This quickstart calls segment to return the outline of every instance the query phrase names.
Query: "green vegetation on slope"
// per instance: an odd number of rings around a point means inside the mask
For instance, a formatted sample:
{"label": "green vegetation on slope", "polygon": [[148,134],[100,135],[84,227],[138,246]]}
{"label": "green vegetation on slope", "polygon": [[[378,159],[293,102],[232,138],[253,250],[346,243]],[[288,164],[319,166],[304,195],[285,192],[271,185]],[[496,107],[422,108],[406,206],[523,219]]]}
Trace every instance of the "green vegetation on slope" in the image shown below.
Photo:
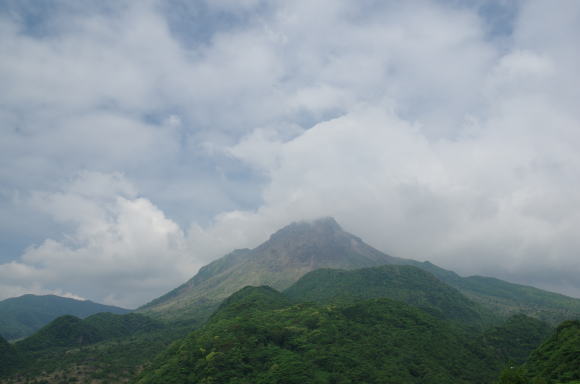
{"label": "green vegetation on slope", "polygon": [[140,314],[132,313],[121,315],[106,313],[100,313],[88,317],[83,320],[84,323],[93,327],[96,329],[103,340],[128,336],[139,333],[154,331],[163,327],[161,323],[146,316]]}
{"label": "green vegetation on slope", "polygon": [[60,348],[55,348],[39,351],[33,354],[25,354],[25,361],[22,369],[0,379],[3,384],[32,384],[45,383],[56,384],[76,382],[81,383],[104,384],[123,383],[127,382],[132,378],[150,361],[174,341],[179,339],[191,332],[191,327],[167,327],[151,331],[138,333],[124,337],[111,339],[80,347]]}
{"label": "green vegetation on slope", "polygon": [[32,352],[45,350],[47,349],[77,347],[93,344],[97,342],[114,338],[128,336],[136,333],[149,331],[161,328],[161,323],[139,314],[134,314],[118,315],[107,313],[101,313],[89,317],[83,320],[73,316],[68,315],[60,317],[41,329],[33,335],[14,344],[18,350],[25,352]]}
{"label": "green vegetation on slope", "polygon": [[495,278],[479,276],[461,277],[453,272],[439,267],[429,262],[419,262],[412,260],[406,260],[404,264],[414,265],[431,273],[444,282],[455,288],[472,300],[484,306],[495,313],[505,317],[521,313],[547,322],[555,326],[563,321],[570,319],[580,319],[580,300],[563,295],[528,286],[511,283]]}
{"label": "green vegetation on slope", "polygon": [[[226,360],[212,368],[196,362],[196,376],[186,378],[220,382],[240,374],[248,375],[242,382],[281,382],[283,376],[292,375],[293,364],[297,364],[311,382],[355,382],[362,380],[382,382],[388,378],[401,383],[428,382],[489,382],[507,361],[516,361],[535,347],[533,341],[544,325],[534,318],[516,317],[480,336],[472,329],[457,327],[445,319],[437,305],[450,310],[461,301],[454,296],[459,294],[428,274],[413,267],[393,266],[364,269],[359,271],[322,270],[308,275],[287,291],[304,293],[290,298],[269,287],[245,287],[224,301],[204,329],[193,333],[194,340],[203,337],[201,348],[210,351],[195,358],[213,360],[214,355]],[[98,313],[83,320],[69,316],[58,319],[31,337],[17,344],[26,362],[18,375],[9,376],[3,383],[63,383],[73,379],[79,382],[112,383],[126,382],[160,351],[190,331],[190,327],[172,325],[161,328],[159,323],[139,314],[118,315]],[[143,382],[187,382],[181,375],[192,368],[183,358],[192,359],[196,347],[188,350],[191,337],[175,344],[142,375]],[[388,300],[364,300],[379,297],[391,290],[394,296],[404,299],[416,295],[421,304],[432,303],[426,308],[438,317],[404,304]],[[442,294],[448,294],[458,302],[439,302]],[[354,365],[363,367],[365,372],[349,373]],[[316,301],[320,304],[296,304],[304,300]],[[212,371],[224,368],[224,373],[214,377]],[[525,341],[522,345],[509,345],[515,341]],[[456,375],[464,381],[452,381]],[[237,368],[241,361],[243,371]]]}
{"label": "green vegetation on slope", "polygon": [[247,286],[232,295],[223,302],[215,313],[211,317],[212,321],[216,321],[222,318],[233,318],[258,310],[270,310],[279,309],[290,306],[292,302],[288,297],[268,286],[263,286],[257,287]]}
{"label": "green vegetation on slope", "polygon": [[20,370],[4,378],[3,383],[18,383],[42,381],[50,383],[59,383],[62,377],[74,378],[81,382],[90,382],[97,380],[106,383],[127,381],[130,377],[134,376],[143,365],[168,346],[170,342],[192,331],[190,327],[165,327],[159,322],[139,314],[118,315],[107,313],[99,313],[82,320],[73,316],[64,316],[55,320],[31,336],[16,343],[15,347],[21,358]]}
{"label": "green vegetation on slope", "polygon": [[10,343],[0,336],[0,377],[1,377],[14,371],[20,364],[20,360],[19,356],[17,352]]}
{"label": "green vegetation on slope", "polygon": [[289,305],[285,296],[268,288],[246,288],[229,299],[202,329],[195,331],[182,341],[174,344],[151,365],[135,382],[143,384],[216,383],[288,383],[383,383],[387,382],[406,383],[487,383],[496,375],[501,363],[477,344],[470,342],[466,334],[422,311],[404,304],[386,299],[366,300],[354,304],[332,305],[299,304]]}
{"label": "green vegetation on slope", "polygon": [[350,271],[326,269],[317,270],[307,274],[286,290],[285,294],[292,299],[304,302],[312,301],[318,303],[346,302],[355,300],[379,298],[387,298],[403,302],[422,309],[439,318],[447,319],[466,324],[477,325],[483,325],[482,312],[487,320],[493,316],[466,298],[458,291],[442,282],[431,274],[413,266],[391,265],[386,265],[380,267],[368,268]]}
{"label": "green vegetation on slope", "polygon": [[42,296],[30,295],[24,295],[20,297],[7,299],[0,302],[0,335],[9,340],[14,340],[28,336],[58,317],[65,315],[71,315],[82,318],[101,312],[108,312],[120,314],[129,312],[128,310],[116,307],[104,305],[88,301],[83,301],[51,295]]}
{"label": "green vegetation on slope", "polygon": [[500,357],[506,362],[511,362],[521,364],[526,361],[530,353],[551,335],[553,329],[543,321],[520,314],[511,317],[500,326],[496,326],[484,332],[481,338],[481,344],[490,346],[494,354]]}
{"label": "green vegetation on slope", "polygon": [[559,382],[564,383],[577,380],[580,380],[580,321],[566,321],[559,326],[551,337],[535,351],[531,355],[525,366],[528,377],[540,377],[551,382]]}
{"label": "green vegetation on slope", "polygon": [[56,319],[41,329],[33,335],[16,343],[15,346],[19,351],[28,352],[33,352],[48,349],[56,348],[81,346],[91,344],[101,340],[101,337],[96,329],[75,316],[66,315]]}
{"label": "green vegetation on slope", "polygon": [[560,325],[548,340],[531,353],[527,362],[521,366],[517,367],[509,367],[503,370],[497,382],[499,384],[576,384],[580,383],[580,321],[566,321]]}

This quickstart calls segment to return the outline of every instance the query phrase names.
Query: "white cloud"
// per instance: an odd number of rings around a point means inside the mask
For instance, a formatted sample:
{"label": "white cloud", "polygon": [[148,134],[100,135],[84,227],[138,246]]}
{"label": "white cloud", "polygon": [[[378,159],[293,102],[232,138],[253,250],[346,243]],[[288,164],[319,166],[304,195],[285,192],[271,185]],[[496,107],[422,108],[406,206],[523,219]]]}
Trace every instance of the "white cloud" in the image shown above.
{"label": "white cloud", "polygon": [[78,293],[86,297],[128,307],[134,307],[153,297],[161,294],[190,277],[199,266],[186,249],[186,241],[182,230],[147,199],[135,196],[134,188],[121,174],[106,174],[83,172],[59,193],[36,193],[32,199],[33,204],[49,214],[57,221],[73,222],[76,230],[62,239],[47,239],[42,244],[28,248],[20,260],[0,265],[3,284],[14,286],[12,290],[51,291],[58,288]]}

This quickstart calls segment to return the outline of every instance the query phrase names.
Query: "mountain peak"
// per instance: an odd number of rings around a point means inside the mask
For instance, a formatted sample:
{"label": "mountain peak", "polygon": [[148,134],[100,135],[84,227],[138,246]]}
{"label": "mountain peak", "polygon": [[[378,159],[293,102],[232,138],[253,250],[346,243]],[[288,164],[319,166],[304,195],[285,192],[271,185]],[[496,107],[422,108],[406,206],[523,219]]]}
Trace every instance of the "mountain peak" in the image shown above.
{"label": "mountain peak", "polygon": [[270,236],[270,241],[274,241],[279,239],[304,235],[319,235],[324,234],[329,235],[344,232],[341,227],[333,217],[323,217],[308,221],[300,221],[294,222],[282,228]]}

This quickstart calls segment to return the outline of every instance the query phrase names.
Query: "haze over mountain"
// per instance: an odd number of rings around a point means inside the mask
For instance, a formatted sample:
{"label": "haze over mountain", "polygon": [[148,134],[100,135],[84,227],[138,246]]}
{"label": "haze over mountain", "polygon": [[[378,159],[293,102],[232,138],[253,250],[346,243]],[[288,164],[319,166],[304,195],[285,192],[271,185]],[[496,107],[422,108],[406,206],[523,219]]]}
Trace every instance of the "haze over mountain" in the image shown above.
{"label": "haze over mountain", "polygon": [[[537,317],[555,324],[566,319],[580,317],[580,300],[529,287],[514,284],[495,279],[474,276],[465,278],[430,263],[389,256],[364,243],[361,239],[344,231],[333,218],[328,217],[317,220],[293,223],[277,231],[264,243],[253,249],[237,250],[201,268],[197,274],[184,284],[142,307],[139,311],[164,319],[182,319],[191,318],[200,321],[208,317],[223,299],[247,285],[267,285],[282,291],[309,272],[322,268],[344,269],[348,270],[390,264],[405,264],[425,270],[487,308],[503,316],[522,313]],[[427,273],[423,279],[433,279]]]}

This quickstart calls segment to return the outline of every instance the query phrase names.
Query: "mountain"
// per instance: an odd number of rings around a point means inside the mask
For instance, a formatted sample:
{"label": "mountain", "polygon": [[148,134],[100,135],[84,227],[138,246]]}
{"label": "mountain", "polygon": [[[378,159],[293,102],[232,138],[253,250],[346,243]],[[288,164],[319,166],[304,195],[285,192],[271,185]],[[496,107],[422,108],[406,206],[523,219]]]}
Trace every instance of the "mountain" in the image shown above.
{"label": "mountain", "polygon": [[444,283],[431,274],[416,267],[404,265],[387,265],[383,266],[348,271],[329,269],[319,269],[306,274],[284,292],[290,298],[297,301],[310,301],[323,304],[330,303],[356,301],[365,299],[386,298],[403,302],[422,309],[439,318],[451,320],[461,323],[475,325],[482,325],[485,317],[491,318],[492,314],[485,311],[458,291]]}
{"label": "mountain", "polygon": [[145,384],[170,383],[285,383],[292,384],[315,383],[434,383],[489,383],[501,367],[501,362],[477,343],[470,342],[469,335],[419,309],[388,299],[363,300],[351,303],[327,305],[307,304],[290,304],[285,296],[268,287],[247,287],[235,294],[223,303],[207,324],[164,352],[138,378],[134,383]]}
{"label": "mountain", "polygon": [[174,290],[142,307],[138,310],[164,319],[191,317],[207,318],[220,302],[241,288],[248,285],[256,286],[267,285],[279,290],[287,288],[306,273],[321,268],[354,269],[389,264],[399,263],[403,260],[389,256],[367,245],[359,238],[344,231],[333,218],[324,218],[311,222],[300,222],[291,224],[275,233],[266,242],[254,249],[237,250],[205,266],[190,280]]}
{"label": "mountain", "polygon": [[325,218],[314,221],[293,223],[277,231],[267,241],[256,248],[237,250],[201,268],[199,272],[187,282],[142,307],[138,311],[163,320],[185,320],[190,324],[201,325],[227,296],[248,285],[256,286],[267,285],[279,290],[285,289],[309,272],[322,268],[351,270],[388,264],[411,265],[430,273],[482,306],[505,318],[520,313],[541,319],[555,325],[566,319],[580,318],[580,300],[530,287],[481,276],[462,277],[453,272],[439,267],[431,263],[389,256],[364,243],[361,239],[344,231],[333,218]]}
{"label": "mountain", "polygon": [[15,298],[6,299],[0,302],[0,335],[9,340],[13,340],[26,337],[58,317],[65,315],[71,315],[83,318],[99,312],[108,312],[120,314],[130,312],[122,308],[100,304],[89,301],[83,301],[52,295],[40,296],[28,294]]}

